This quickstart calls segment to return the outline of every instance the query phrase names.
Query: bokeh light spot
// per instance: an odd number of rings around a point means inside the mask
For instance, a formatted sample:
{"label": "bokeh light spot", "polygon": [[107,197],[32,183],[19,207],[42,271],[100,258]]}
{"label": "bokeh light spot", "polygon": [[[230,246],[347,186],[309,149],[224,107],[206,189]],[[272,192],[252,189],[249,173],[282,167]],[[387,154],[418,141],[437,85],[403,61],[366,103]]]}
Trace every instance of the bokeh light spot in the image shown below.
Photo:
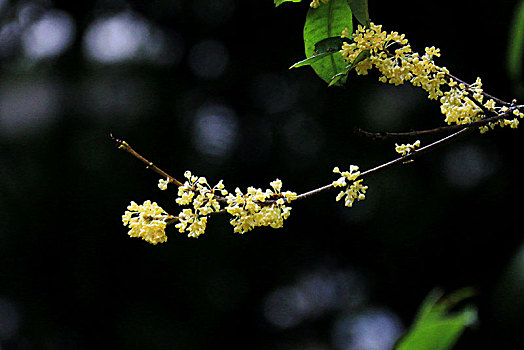
{"label": "bokeh light spot", "polygon": [[18,306],[12,301],[3,297],[0,297],[0,340],[7,340],[12,338],[16,336],[20,327],[21,323],[21,315]]}
{"label": "bokeh light spot", "polygon": [[57,56],[63,53],[73,42],[75,34],[75,26],[74,21],[70,15],[62,11],[53,10],[47,12],[37,21],[28,28],[24,33],[22,39],[22,45],[25,55],[32,59],[40,59]]}
{"label": "bokeh light spot", "polygon": [[83,41],[85,55],[92,61],[104,64],[112,64],[133,61],[138,61],[145,60],[154,63],[164,64],[175,63],[180,60],[183,48],[183,42],[179,36],[173,35],[174,39],[170,41],[164,32],[145,19],[131,12],[123,12],[113,16],[100,18],[96,20],[87,28]]}
{"label": "bokeh light spot", "polygon": [[377,308],[369,308],[357,314],[349,314],[341,318],[335,325],[333,331],[333,342],[336,349],[347,350],[385,350],[392,349],[395,343],[402,333],[403,327],[401,322],[397,315],[388,310]]}
{"label": "bokeh light spot", "polygon": [[360,275],[354,271],[318,269],[305,274],[293,285],[278,288],[266,297],[264,305],[264,315],[267,321],[278,328],[286,328],[295,327],[303,321],[321,316],[328,311],[348,307],[355,307],[365,300],[364,282]]}
{"label": "bokeh light spot", "polygon": [[194,144],[198,151],[207,156],[211,156],[217,158],[225,158],[232,150],[237,138],[238,128],[238,123],[237,118],[233,110],[223,105],[214,105],[200,108],[197,112],[194,120],[193,137]]}
{"label": "bokeh light spot", "polygon": [[495,155],[487,152],[480,147],[472,144],[466,144],[457,146],[447,153],[444,159],[443,171],[449,183],[457,187],[466,188],[470,188],[474,187],[490,176],[496,171],[498,160]]}

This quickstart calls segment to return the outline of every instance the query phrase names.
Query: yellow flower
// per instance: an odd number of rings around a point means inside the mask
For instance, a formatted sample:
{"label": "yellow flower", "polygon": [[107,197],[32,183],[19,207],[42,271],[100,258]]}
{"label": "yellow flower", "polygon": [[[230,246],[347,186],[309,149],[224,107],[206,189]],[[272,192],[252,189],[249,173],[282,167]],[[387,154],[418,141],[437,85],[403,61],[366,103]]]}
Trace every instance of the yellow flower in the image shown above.
{"label": "yellow flower", "polygon": [[314,8],[318,8],[320,5],[320,1],[325,4],[329,2],[329,0],[314,0],[310,3],[310,7]]}
{"label": "yellow flower", "polygon": [[[368,52],[368,57],[356,65],[355,70],[357,74],[366,75],[371,68],[377,68],[381,74],[378,78],[380,82],[398,85],[408,82],[415,86],[420,87],[428,93],[428,98],[436,100],[440,98],[440,108],[445,117],[445,123],[450,124],[465,124],[477,121],[485,116],[478,104],[482,104],[484,96],[480,77],[472,85],[458,84],[449,78],[449,71],[444,67],[440,67],[435,64],[434,58],[441,56],[440,49],[433,47],[426,47],[423,55],[413,52],[405,36],[396,32],[387,32],[383,30],[382,26],[371,23],[367,28],[359,25],[351,37],[352,43],[345,42],[340,51],[344,59],[350,63],[355,61],[362,52]],[[481,132],[485,132],[490,127],[496,125],[516,127],[516,123],[496,123],[480,127]],[[484,104],[487,109],[495,112],[497,108],[493,99]],[[348,37],[350,33],[346,30],[342,32],[342,37]],[[396,48],[393,53],[388,50],[394,43]]]}
{"label": "yellow flower", "polygon": [[264,191],[253,187],[249,187],[246,194],[243,194],[241,190],[237,188],[234,194],[230,194],[226,197],[227,201],[226,211],[234,217],[230,222],[234,227],[234,232],[242,234],[249,231],[258,226],[269,226],[275,228],[279,228],[283,226],[283,221],[289,217],[291,208],[285,205],[298,197],[297,194],[291,191],[281,192],[282,184],[281,180],[277,179],[269,184],[272,188]]}
{"label": "yellow flower", "polygon": [[188,231],[188,237],[197,237],[204,233],[206,228],[207,222],[207,216],[200,216],[192,211],[191,209],[185,209],[178,215],[179,223],[174,226],[179,229],[179,233],[180,232]]}
{"label": "yellow flower", "polygon": [[184,177],[188,180],[183,185],[178,187],[178,196],[175,202],[181,205],[192,205],[192,209],[183,209],[179,216],[179,222],[176,226],[180,232],[188,231],[188,237],[197,237],[204,233],[207,223],[207,216],[212,213],[221,210],[219,202],[215,196],[218,191],[223,197],[229,193],[225,188],[222,180],[212,188],[205,177],[200,177],[193,175],[189,170],[184,173]]}
{"label": "yellow flower", "polygon": [[140,205],[132,201],[127,210],[122,217],[123,224],[131,229],[128,232],[129,236],[134,237],[139,237],[152,244],[161,243],[167,241],[167,237],[165,234],[165,229],[167,225],[166,220],[173,218],[154,202],[152,204],[149,200]]}
{"label": "yellow flower", "polygon": [[410,154],[413,151],[417,148],[420,147],[420,140],[417,140],[415,143],[411,144],[400,144],[402,145],[395,144],[395,151],[403,156]]}
{"label": "yellow flower", "polygon": [[163,180],[165,179],[160,179],[159,182],[158,187],[162,190],[166,190],[169,182],[169,179]]}
{"label": "yellow flower", "polygon": [[[345,206],[351,207],[356,199],[358,201],[365,199],[365,194],[368,187],[362,184],[363,179],[355,180],[360,176],[359,167],[351,164],[349,171],[345,171],[341,172],[339,168],[335,167],[332,172],[342,175],[339,179],[333,182],[333,187],[347,187],[339,193],[336,198],[336,201],[338,201],[345,197]],[[347,181],[351,182],[351,186],[347,184]]]}
{"label": "yellow flower", "polygon": [[346,186],[346,180],[351,181],[353,181],[360,176],[359,167],[354,165],[350,165],[350,170],[348,171],[341,172],[339,168],[335,167],[333,170],[334,173],[338,173],[342,176],[339,179],[333,182],[333,186],[338,187]]}
{"label": "yellow flower", "polygon": [[362,183],[363,179],[355,181],[343,191],[338,194],[335,201],[339,201],[345,197],[345,206],[352,207],[355,200],[359,201],[365,199],[365,193],[369,186],[363,186]]}

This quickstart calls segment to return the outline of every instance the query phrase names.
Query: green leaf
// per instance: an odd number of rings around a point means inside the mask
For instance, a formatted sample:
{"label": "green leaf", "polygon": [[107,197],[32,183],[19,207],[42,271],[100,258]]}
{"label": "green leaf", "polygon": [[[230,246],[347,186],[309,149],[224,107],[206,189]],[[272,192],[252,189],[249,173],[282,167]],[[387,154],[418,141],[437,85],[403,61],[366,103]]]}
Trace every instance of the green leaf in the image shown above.
{"label": "green leaf", "polygon": [[347,0],[348,3],[353,13],[353,14],[360,24],[361,23],[364,27],[369,27],[370,23],[369,15],[368,10],[368,0]]}
{"label": "green leaf", "polygon": [[463,308],[461,311],[450,313],[451,309],[461,302],[475,295],[474,289],[469,288],[465,288],[454,292],[444,297],[440,291],[434,291],[430,293],[424,302],[414,323],[406,335],[398,341],[395,350],[447,350],[452,348],[466,327],[475,323],[477,319],[477,312],[475,308],[471,306]]}
{"label": "green leaf", "polygon": [[524,61],[524,1],[521,1],[516,10],[511,25],[509,36],[510,40],[508,48],[508,53],[507,68],[510,78],[515,81],[522,83],[523,75],[522,69]]}
{"label": "green leaf", "polygon": [[328,52],[332,52],[339,51],[341,48],[344,42],[351,42],[351,39],[345,38],[340,37],[342,36],[333,36],[335,37],[330,37],[322,40],[314,44],[314,54],[319,54]]}
{"label": "green leaf", "polygon": [[[341,35],[342,31],[346,28],[352,33],[352,15],[351,10],[346,0],[330,0],[328,4],[323,4],[317,8],[310,8],[307,15],[304,30],[304,41],[306,58],[309,58],[315,55],[316,45],[321,44],[324,40]],[[345,69],[346,63],[337,50],[330,55],[326,55],[311,65],[317,75],[325,81],[329,83],[332,77]],[[336,85],[342,85],[341,81]]]}
{"label": "green leaf", "polygon": [[340,50],[344,42],[352,41],[350,39],[338,37],[330,37],[332,38],[327,38],[315,44],[314,54],[310,57],[296,63],[291,66],[290,69],[310,65],[314,63],[327,56],[332,55]]}
{"label": "green leaf", "polygon": [[330,81],[328,86],[330,86],[334,85],[341,79],[346,79],[349,72],[357,66],[357,64],[364,60],[370,56],[370,51],[368,50],[364,50],[359,53],[353,62],[346,66],[343,71],[333,76]]}
{"label": "green leaf", "polygon": [[333,54],[333,52],[325,52],[323,53],[314,55],[314,56],[307,58],[294,64],[290,67],[290,69],[310,65],[325,57]]}
{"label": "green leaf", "polygon": [[300,2],[303,0],[274,0],[275,7],[277,7],[283,3],[286,2]]}

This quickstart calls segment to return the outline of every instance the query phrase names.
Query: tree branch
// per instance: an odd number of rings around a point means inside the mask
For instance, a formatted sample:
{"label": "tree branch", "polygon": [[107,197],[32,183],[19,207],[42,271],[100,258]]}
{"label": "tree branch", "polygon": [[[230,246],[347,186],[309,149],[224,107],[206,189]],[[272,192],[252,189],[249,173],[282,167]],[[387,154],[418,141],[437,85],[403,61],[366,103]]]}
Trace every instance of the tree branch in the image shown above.
{"label": "tree branch", "polygon": [[414,131],[402,132],[369,132],[359,128],[355,129],[355,133],[368,137],[376,139],[385,139],[393,137],[398,137],[415,136],[433,134],[442,133],[452,131],[459,130],[476,126],[482,126],[499,120],[508,117],[512,112],[511,107],[509,110],[497,115],[469,123],[465,124],[452,125],[434,128],[432,129]]}
{"label": "tree branch", "polygon": [[183,184],[148,160],[137,152],[126,142],[117,138],[110,134],[111,139],[118,145],[118,148],[123,150],[127,152],[145,164],[147,167],[168,180],[169,183],[173,183],[178,186],[182,186]]}
{"label": "tree branch", "polygon": [[[403,164],[413,160],[415,158],[436,148],[448,143],[457,138],[464,135],[473,130],[473,127],[464,127],[463,129],[416,150],[411,153],[404,156],[399,157],[375,167],[362,172],[360,174],[359,178],[365,177],[377,172],[388,168],[398,164]],[[296,200],[301,200],[328,190],[334,188],[333,183],[325,186],[306,192],[297,196]]]}

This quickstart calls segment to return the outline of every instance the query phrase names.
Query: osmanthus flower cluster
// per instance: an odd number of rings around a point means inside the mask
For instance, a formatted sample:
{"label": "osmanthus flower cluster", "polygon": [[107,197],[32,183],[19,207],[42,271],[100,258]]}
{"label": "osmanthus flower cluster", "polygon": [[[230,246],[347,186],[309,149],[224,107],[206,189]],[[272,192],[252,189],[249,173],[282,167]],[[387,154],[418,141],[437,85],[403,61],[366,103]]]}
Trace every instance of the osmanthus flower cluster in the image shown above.
{"label": "osmanthus flower cluster", "polygon": [[340,201],[344,197],[345,206],[352,207],[354,202],[357,201],[364,200],[366,191],[369,187],[362,184],[363,179],[356,180],[360,176],[359,167],[351,164],[349,171],[342,171],[342,173],[338,167],[333,168],[333,172],[341,175],[342,176],[331,184],[335,187],[346,187],[336,196],[336,201]]}
{"label": "osmanthus flower cluster", "polygon": [[411,154],[416,148],[420,147],[421,142],[419,141],[421,140],[418,140],[412,144],[395,144],[395,151],[403,156],[405,156]]}
{"label": "osmanthus flower cluster", "polygon": [[[230,223],[234,228],[234,232],[242,234],[260,226],[268,226],[274,228],[280,228],[291,213],[290,203],[298,198],[297,193],[290,191],[282,191],[282,181],[278,179],[270,183],[270,189],[264,190],[250,186],[244,194],[238,187],[232,194],[226,190],[221,179],[215,186],[211,187],[206,178],[193,175],[189,170],[184,173],[186,180],[183,184],[179,183],[176,203],[184,207],[177,217],[170,215],[156,203],[146,200],[141,206],[132,201],[122,218],[123,224],[130,228],[128,234],[132,237],[139,237],[153,244],[161,243],[167,241],[165,230],[168,224],[176,223],[175,227],[181,232],[187,233],[188,237],[198,237],[205,232],[209,216],[214,214],[227,213],[232,216]],[[345,188],[336,197],[337,202],[343,198],[346,206],[351,207],[355,201],[364,200],[367,187],[362,184],[362,179],[356,179],[361,175],[357,166],[352,165],[349,171],[340,171],[338,167],[334,168],[334,172],[340,174],[340,178],[332,183],[330,187],[341,187]],[[160,179],[158,186],[162,190],[166,190],[169,183],[174,182],[169,179]]]}
{"label": "osmanthus flower cluster", "polygon": [[[187,179],[183,185],[178,187],[178,196],[175,202],[180,205],[192,205],[192,208],[183,209],[178,216],[179,223],[175,226],[181,232],[187,232],[189,237],[197,237],[205,232],[208,215],[213,212],[217,212],[221,209],[216,197],[217,192],[223,195],[227,194],[222,181],[212,188],[208,183],[205,177],[200,177],[192,175],[190,171],[186,171],[183,176]],[[163,182],[158,185],[162,188]]]}
{"label": "osmanthus flower cluster", "polygon": [[147,200],[141,206],[134,202],[132,202],[127,208],[127,210],[122,217],[123,224],[131,229],[128,232],[129,236],[141,238],[146,241],[153,244],[161,243],[166,241],[165,229],[169,220],[175,219],[154,202]]}
{"label": "osmanthus flower cluster", "polygon": [[[445,121],[448,125],[453,124],[460,125],[478,121],[485,117],[486,110],[495,114],[506,112],[508,107],[497,107],[493,99],[484,100],[482,83],[479,77],[474,84],[466,84],[457,82],[449,73],[448,69],[435,64],[434,58],[440,56],[440,50],[434,47],[426,48],[423,55],[413,51],[404,34],[383,31],[382,26],[370,23],[369,27],[358,26],[357,30],[351,36],[347,30],[342,33],[342,37],[349,37],[353,41],[344,43],[340,52],[347,62],[360,62],[354,67],[357,74],[366,75],[371,68],[377,68],[381,74],[379,81],[396,85],[408,82],[415,86],[420,87],[427,92],[430,99],[439,100],[441,104],[440,108],[445,117]],[[479,131],[484,132],[497,125],[504,126],[508,125],[515,129],[518,125],[518,118],[523,118],[524,114],[516,109],[511,112],[516,116],[512,119],[502,119],[481,127]]]}
{"label": "osmanthus flower cluster", "polygon": [[252,187],[248,188],[245,195],[237,187],[234,194],[228,194],[226,211],[234,217],[230,222],[234,227],[234,232],[241,233],[247,232],[258,226],[269,226],[273,228],[279,228],[283,226],[283,221],[289,217],[291,209],[286,204],[297,198],[297,194],[291,191],[281,192],[282,185],[282,181],[278,179],[270,183],[271,189],[263,190]]}
{"label": "osmanthus flower cluster", "polygon": [[[282,191],[282,181],[278,179],[270,183],[271,188],[263,191],[259,188],[249,187],[245,194],[237,187],[233,193],[229,193],[224,186],[222,180],[211,188],[206,178],[193,175],[190,171],[185,171],[184,176],[187,180],[178,186],[178,193],[175,202],[184,207],[178,216],[172,216],[155,203],[148,201],[141,205],[131,202],[122,218],[123,224],[131,229],[128,233],[131,237],[139,237],[153,244],[164,242],[168,239],[164,231],[169,223],[176,223],[175,227],[181,232],[187,233],[188,237],[198,237],[205,232],[209,215],[227,212],[233,217],[230,221],[235,233],[245,233],[259,226],[269,226],[273,228],[280,228],[292,212],[289,203],[297,198],[297,193],[289,191]],[[167,189],[170,179],[161,179],[158,185],[161,190]]]}

